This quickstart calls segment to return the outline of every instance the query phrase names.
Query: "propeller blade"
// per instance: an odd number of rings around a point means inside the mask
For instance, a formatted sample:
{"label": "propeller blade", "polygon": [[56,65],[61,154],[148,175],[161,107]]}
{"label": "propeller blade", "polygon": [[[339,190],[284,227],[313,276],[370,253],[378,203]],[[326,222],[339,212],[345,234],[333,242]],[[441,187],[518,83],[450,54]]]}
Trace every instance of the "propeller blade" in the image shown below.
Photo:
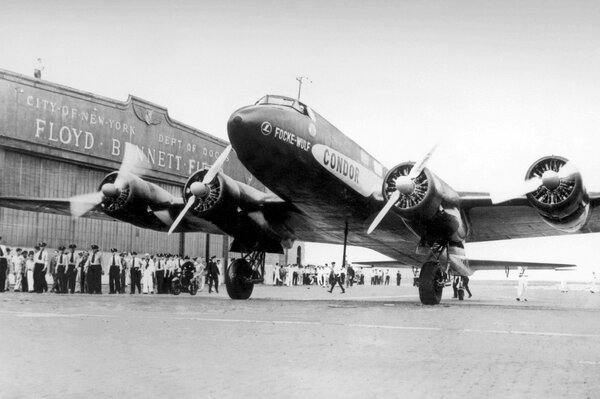
{"label": "propeller blade", "polygon": [[426,166],[437,147],[436,143],[431,149],[425,156],[425,157],[415,164],[411,170],[409,176],[410,179],[414,179],[420,175],[423,170]]}
{"label": "propeller blade", "polygon": [[397,189],[389,199],[385,206],[382,209],[377,216],[373,221],[367,230],[367,234],[371,234],[371,233],[379,224],[385,216],[394,205],[399,199],[401,194]]}
{"label": "propeller blade", "polygon": [[70,198],[70,208],[72,217],[77,218],[82,216],[89,211],[102,202],[103,196],[101,192],[95,192],[91,193],[85,194],[75,196]]}
{"label": "propeller blade", "polygon": [[543,183],[542,179],[538,177],[535,177],[525,181],[517,188],[512,190],[512,192],[497,193],[491,194],[491,199],[493,204],[496,204],[508,201],[515,198],[521,197],[532,192],[537,190]]}
{"label": "propeller blade", "polygon": [[229,145],[229,146],[225,148],[221,154],[217,159],[203,178],[202,183],[207,184],[211,182],[217,174],[221,168],[230,152],[233,146]]}
{"label": "propeller blade", "polygon": [[123,179],[127,174],[139,175],[143,175],[147,169],[149,164],[148,159],[144,153],[138,150],[136,146],[126,141],[124,152],[123,159],[116,178],[115,183],[119,180]]}
{"label": "propeller blade", "polygon": [[196,198],[193,194],[188,200],[185,207],[184,208],[180,213],[174,222],[171,226],[168,232],[168,235],[171,235],[172,233],[178,225],[194,203],[196,199]]}
{"label": "propeller blade", "polygon": [[573,180],[574,176],[579,173],[579,169],[577,167],[574,163],[569,161],[561,167],[559,171],[558,170],[558,175],[561,180]]}

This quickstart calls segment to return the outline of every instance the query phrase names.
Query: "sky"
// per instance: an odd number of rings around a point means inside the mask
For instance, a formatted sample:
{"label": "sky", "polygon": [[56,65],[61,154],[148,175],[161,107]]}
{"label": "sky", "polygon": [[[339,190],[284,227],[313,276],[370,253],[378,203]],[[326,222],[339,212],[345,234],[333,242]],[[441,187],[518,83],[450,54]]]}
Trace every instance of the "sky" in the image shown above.
{"label": "sky", "polygon": [[[168,108],[171,118],[227,140],[226,122],[233,111],[267,94],[298,95],[298,76],[307,76],[300,98],[388,167],[404,161],[420,159],[435,143],[438,147],[429,167],[457,190],[496,191],[506,189],[522,179],[529,166],[543,155],[560,154],[578,163],[589,191],[599,190],[600,163],[595,148],[600,142],[597,132],[600,120],[600,4],[596,1],[312,1],[118,1],[5,1],[0,14],[0,68],[31,75],[37,57],[43,58],[43,79],[122,101],[131,94]],[[598,253],[574,254],[569,240],[535,244],[553,249],[566,245],[560,256],[572,254],[590,267]],[[317,262],[341,251],[338,247],[315,246],[310,259]],[[600,236],[579,237],[595,248]],[[521,254],[529,244],[516,244],[510,255]],[[490,253],[510,251],[487,244]],[[364,256],[353,250],[350,256]],[[553,251],[539,251],[547,256]]]}

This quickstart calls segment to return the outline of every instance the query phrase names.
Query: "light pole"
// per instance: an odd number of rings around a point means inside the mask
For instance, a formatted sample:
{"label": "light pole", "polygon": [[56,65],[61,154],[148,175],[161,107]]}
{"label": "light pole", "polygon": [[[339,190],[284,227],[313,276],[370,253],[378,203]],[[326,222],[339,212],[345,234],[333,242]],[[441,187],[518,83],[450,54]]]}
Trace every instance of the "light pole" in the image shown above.
{"label": "light pole", "polygon": [[299,76],[301,77],[296,77],[296,79],[299,83],[299,86],[297,100],[300,101],[301,89],[302,85],[304,80],[306,80],[310,83],[312,83],[312,82],[309,78],[304,76]]}

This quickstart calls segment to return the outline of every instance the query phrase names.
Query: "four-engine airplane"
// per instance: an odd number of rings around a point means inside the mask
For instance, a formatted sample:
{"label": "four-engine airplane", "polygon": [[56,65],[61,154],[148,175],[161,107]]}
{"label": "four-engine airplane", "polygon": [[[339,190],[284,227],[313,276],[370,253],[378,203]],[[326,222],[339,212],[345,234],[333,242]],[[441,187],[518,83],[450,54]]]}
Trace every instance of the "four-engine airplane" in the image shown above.
{"label": "four-engine airplane", "polygon": [[[355,245],[373,249],[394,259],[400,264],[421,265],[419,295],[423,304],[438,304],[451,274],[467,276],[480,269],[503,269],[523,263],[476,260],[466,258],[464,242],[552,235],[570,232],[600,232],[600,219],[591,210],[599,203],[600,193],[587,193],[580,174],[570,162],[559,156],[544,157],[531,164],[519,193],[512,198],[500,199],[497,204],[488,193],[457,192],[426,167],[431,153],[418,163],[403,162],[387,170],[362,148],[310,108],[297,100],[281,96],[267,95],[253,105],[241,108],[232,114],[227,125],[230,142],[242,164],[271,191],[264,192],[229,177],[220,171],[229,147],[210,168],[192,174],[183,188],[182,197],[178,198],[158,186],[139,177],[135,167],[136,156],[125,155],[121,169],[105,176],[98,192],[67,199],[43,199],[0,197],[0,206],[65,214],[109,217],[154,230],[174,232],[199,231],[233,236],[231,251],[243,253],[243,257],[229,264],[224,278],[229,296],[234,299],[250,298],[255,283],[262,281],[261,269],[265,253],[281,253],[296,240]],[[530,268],[552,268],[571,265],[527,263]]]}

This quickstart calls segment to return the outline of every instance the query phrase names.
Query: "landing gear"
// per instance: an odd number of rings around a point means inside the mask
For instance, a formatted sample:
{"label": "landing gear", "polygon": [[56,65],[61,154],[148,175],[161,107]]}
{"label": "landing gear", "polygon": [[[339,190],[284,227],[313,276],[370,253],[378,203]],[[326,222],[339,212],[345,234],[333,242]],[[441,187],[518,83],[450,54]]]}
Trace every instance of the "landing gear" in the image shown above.
{"label": "landing gear", "polygon": [[438,261],[430,261],[423,264],[419,278],[419,296],[422,303],[426,305],[436,305],[440,303],[446,278],[446,274]]}
{"label": "landing gear", "polygon": [[227,267],[225,275],[225,281],[227,292],[231,299],[248,299],[253,292],[254,284],[263,281],[261,271],[264,266],[264,252],[259,253],[255,252],[247,255],[240,259],[236,259]]}

